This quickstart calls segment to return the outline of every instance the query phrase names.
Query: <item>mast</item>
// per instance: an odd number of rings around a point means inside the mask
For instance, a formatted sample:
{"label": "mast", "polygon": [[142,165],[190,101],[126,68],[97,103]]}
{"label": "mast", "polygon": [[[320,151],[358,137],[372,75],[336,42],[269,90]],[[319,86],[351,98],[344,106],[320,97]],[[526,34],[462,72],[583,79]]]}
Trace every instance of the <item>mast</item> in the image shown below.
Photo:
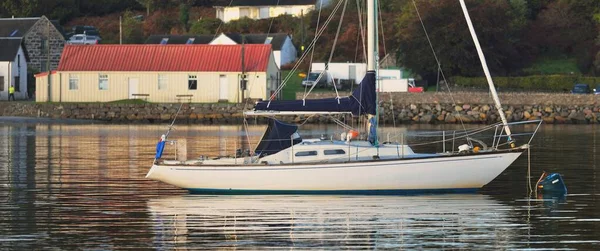
{"label": "mast", "polygon": [[[377,71],[378,69],[378,54],[377,41],[378,37],[377,26],[377,5],[377,0],[367,0],[367,69],[367,74],[372,71],[375,75],[375,89],[377,92],[378,81]],[[375,114],[368,114],[367,117],[369,132],[368,130],[370,140],[373,145],[378,146],[377,128],[378,116],[378,108],[376,108]],[[378,102],[377,93],[376,94],[376,105]]]}
{"label": "mast", "polygon": [[375,23],[376,19],[375,12],[375,4],[376,0],[368,0],[367,3],[367,61],[367,71],[375,71],[375,50],[376,28]]}
{"label": "mast", "polygon": [[511,147],[515,147],[513,141],[511,137],[511,133],[506,117],[504,113],[497,93],[487,65],[485,57],[482,50],[475,31],[471,20],[464,0],[459,0],[466,20],[473,40],[477,50],[489,87],[491,93],[497,110],[498,110],[501,119],[507,136],[510,143]]}

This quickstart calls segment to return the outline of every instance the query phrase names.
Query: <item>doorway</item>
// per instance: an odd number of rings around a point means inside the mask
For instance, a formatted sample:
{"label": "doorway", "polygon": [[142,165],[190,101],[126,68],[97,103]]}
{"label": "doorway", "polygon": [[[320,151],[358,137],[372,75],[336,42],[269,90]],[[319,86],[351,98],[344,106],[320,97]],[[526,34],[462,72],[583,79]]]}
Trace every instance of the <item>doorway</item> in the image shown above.
{"label": "doorway", "polygon": [[128,79],[129,99],[134,99],[136,98],[136,94],[138,94],[139,80],[138,78],[130,78]]}
{"label": "doorway", "polygon": [[220,75],[219,80],[219,102],[228,102],[229,98],[228,97],[228,85],[227,76],[225,75]]}

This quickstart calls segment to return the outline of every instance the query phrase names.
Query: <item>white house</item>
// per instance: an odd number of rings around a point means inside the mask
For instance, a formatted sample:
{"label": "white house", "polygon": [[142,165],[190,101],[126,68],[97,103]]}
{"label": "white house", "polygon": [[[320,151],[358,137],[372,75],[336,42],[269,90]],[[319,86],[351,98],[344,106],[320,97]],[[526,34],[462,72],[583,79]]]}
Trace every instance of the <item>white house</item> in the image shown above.
{"label": "white house", "polygon": [[15,88],[15,99],[27,99],[27,63],[24,51],[22,45],[22,38],[2,37],[0,40],[0,100],[8,100],[9,88],[12,84]]}
{"label": "white house", "polygon": [[153,35],[148,38],[145,43],[148,44],[199,44],[222,45],[258,44],[271,44],[276,65],[280,68],[284,65],[295,62],[297,58],[297,50],[292,41],[292,39],[288,34],[284,33],[258,34],[222,33],[218,35]]}
{"label": "white house", "polygon": [[259,1],[253,0],[233,0],[229,6],[215,6],[216,12],[216,17],[224,22],[228,22],[246,17],[257,20],[258,19],[263,19],[275,17],[282,15],[291,15],[297,17],[316,9],[316,7],[321,6],[321,1],[323,1],[323,6],[329,2],[328,0],[263,0]]}
{"label": "white house", "polygon": [[243,44],[241,43],[250,44],[271,44],[276,63],[279,68],[284,65],[294,62],[297,58],[297,50],[293,43],[291,38],[288,34],[284,33],[260,34],[250,34],[222,33],[209,43],[214,45],[221,44]]}
{"label": "white house", "polygon": [[[172,103],[184,101],[209,103],[216,102],[228,102],[233,103],[242,102],[243,98],[268,99],[276,89],[280,78],[279,70],[275,64],[270,45],[246,45],[242,54],[242,46],[238,45],[148,45],[66,45],[58,69],[50,74],[46,73],[36,75],[36,102],[107,102],[128,99],[144,99],[150,102]],[[241,90],[241,79],[245,76],[247,81],[246,88]]]}

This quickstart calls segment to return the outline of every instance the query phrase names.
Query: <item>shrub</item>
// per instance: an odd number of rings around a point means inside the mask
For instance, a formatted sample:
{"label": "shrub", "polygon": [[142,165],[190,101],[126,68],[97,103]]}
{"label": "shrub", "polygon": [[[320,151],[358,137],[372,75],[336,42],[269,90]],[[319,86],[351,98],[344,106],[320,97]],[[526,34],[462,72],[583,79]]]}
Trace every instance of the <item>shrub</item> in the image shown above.
{"label": "shrub", "polygon": [[[586,77],[574,75],[532,75],[534,76],[514,77],[494,77],[493,79],[495,86],[499,89],[518,91],[541,91],[562,92],[571,89],[575,83],[585,83],[591,86],[595,86],[597,82],[600,83],[600,77]],[[453,77],[449,80],[457,86],[462,87],[487,89],[488,85],[486,79],[483,77]]]}

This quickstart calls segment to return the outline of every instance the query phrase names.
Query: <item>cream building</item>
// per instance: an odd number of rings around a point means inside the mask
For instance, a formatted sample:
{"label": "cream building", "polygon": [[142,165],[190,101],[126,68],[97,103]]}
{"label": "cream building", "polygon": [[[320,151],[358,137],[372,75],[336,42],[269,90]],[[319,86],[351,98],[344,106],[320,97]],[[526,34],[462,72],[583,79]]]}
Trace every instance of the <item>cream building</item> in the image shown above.
{"label": "cream building", "polygon": [[[243,98],[268,99],[278,86],[280,75],[273,56],[271,45],[245,45],[243,50],[241,45],[67,45],[64,50],[57,72],[36,74],[36,102],[107,102],[128,99],[144,99],[150,102],[200,102],[204,103],[221,102],[241,102]],[[242,75],[246,75],[246,90],[240,90]]]}
{"label": "cream building", "polygon": [[261,1],[241,0],[233,0],[229,6],[215,6],[216,12],[216,17],[224,22],[228,22],[246,17],[252,19],[263,19],[280,16],[281,15],[290,15],[298,17],[303,13],[305,14],[313,10],[318,6],[320,6],[320,2],[323,1],[323,7],[329,0],[265,0]]}

